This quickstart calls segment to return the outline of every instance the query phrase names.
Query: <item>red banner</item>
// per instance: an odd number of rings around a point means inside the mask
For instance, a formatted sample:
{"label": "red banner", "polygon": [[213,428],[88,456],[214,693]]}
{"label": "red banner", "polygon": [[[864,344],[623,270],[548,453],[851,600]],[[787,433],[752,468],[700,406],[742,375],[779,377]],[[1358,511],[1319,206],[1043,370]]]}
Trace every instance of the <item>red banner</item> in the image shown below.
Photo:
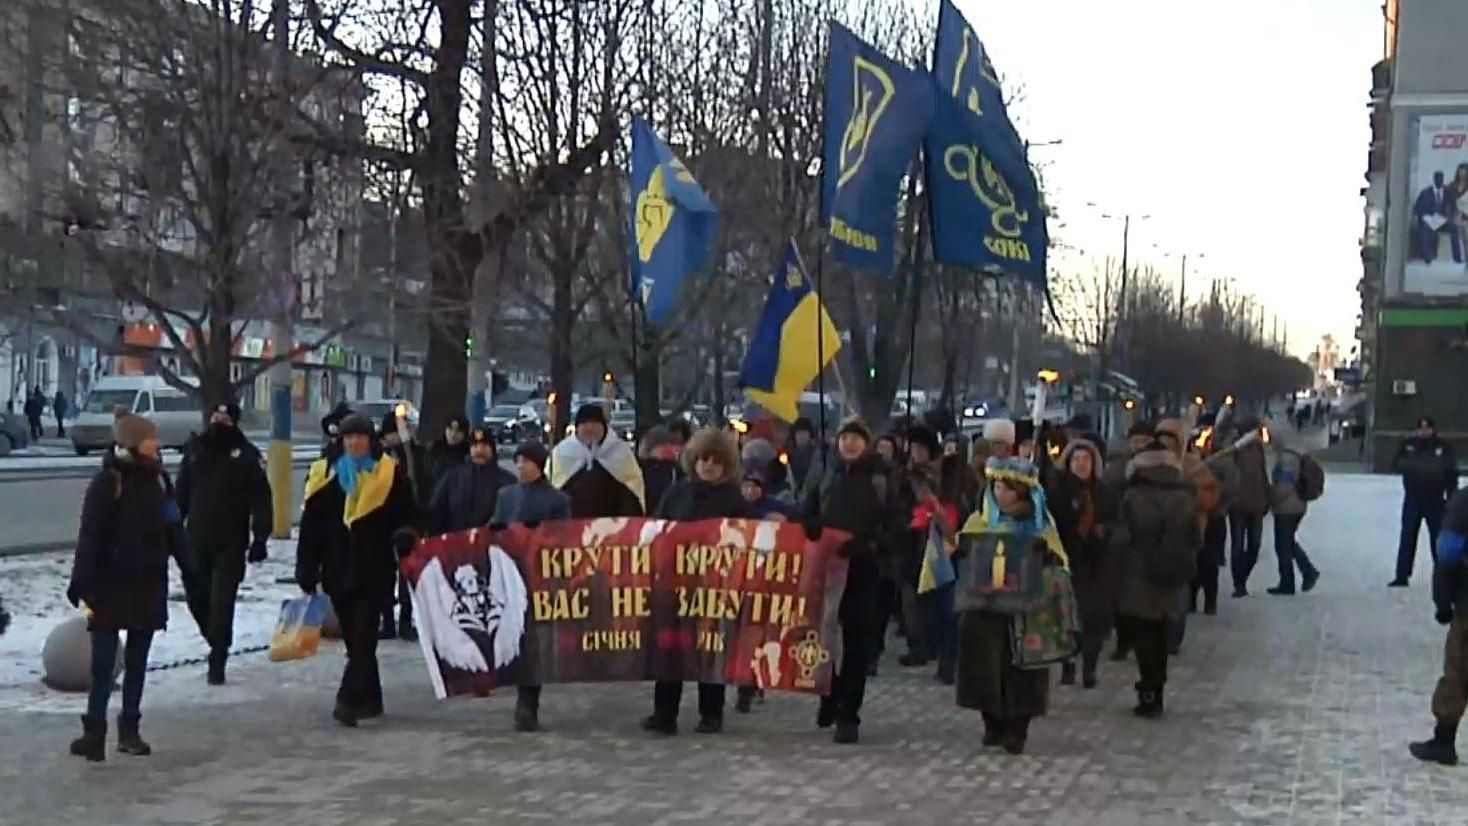
{"label": "red banner", "polygon": [[827,529],[818,541],[807,540],[800,525],[731,519],[681,523],[641,517],[545,523],[533,529],[517,524],[497,532],[480,529],[425,539],[402,565],[413,587],[414,612],[431,679],[438,697],[483,693],[505,684],[671,680],[756,685],[766,689],[826,693],[840,653],[839,605],[846,581],[846,562],[835,553],[847,535]]}

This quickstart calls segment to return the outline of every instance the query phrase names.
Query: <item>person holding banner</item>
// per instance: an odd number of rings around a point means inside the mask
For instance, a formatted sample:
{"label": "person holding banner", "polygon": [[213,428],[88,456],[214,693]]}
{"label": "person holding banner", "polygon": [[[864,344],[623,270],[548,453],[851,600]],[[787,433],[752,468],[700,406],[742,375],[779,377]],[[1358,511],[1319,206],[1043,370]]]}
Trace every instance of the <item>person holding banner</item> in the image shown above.
{"label": "person holding banner", "polygon": [[[532,525],[545,521],[570,519],[571,515],[570,497],[551,486],[544,476],[548,453],[539,442],[530,441],[521,444],[513,454],[519,483],[500,488],[491,524],[496,527],[517,523]],[[516,731],[529,733],[539,730],[538,715],[542,686],[537,684],[518,684],[517,689],[517,702],[514,717],[514,724]]]}
{"label": "person holding banner", "polygon": [[397,578],[399,551],[410,548],[418,538],[412,528],[417,510],[405,470],[379,445],[372,421],[355,413],[341,422],[342,455],[333,462],[322,458],[309,471],[297,548],[296,580],[306,594],[314,593],[319,584],[332,601],[346,648],[347,660],[332,716],[344,727],[356,727],[359,720],[383,715],[382,688],[377,664],[378,618],[381,606],[391,602]]}
{"label": "person holding banner", "polygon": [[884,534],[890,509],[887,479],[872,448],[872,434],[863,420],[853,417],[844,421],[837,432],[836,459],[828,465],[823,476],[808,488],[802,512],[807,538],[817,540],[825,526],[848,532],[853,537],[839,552],[849,560],[846,586],[839,609],[844,653],[830,693],[821,699],[817,717],[818,728],[835,727],[833,741],[840,744],[857,744],[869,662],[875,654],[882,630],[875,620],[879,577],[877,561],[878,545]]}
{"label": "person holding banner", "polygon": [[644,475],[630,446],[609,431],[606,412],[600,403],[588,403],[579,408],[574,419],[574,438],[563,439],[554,447],[550,475],[552,484],[571,498],[573,519],[644,515],[646,508]]}
{"label": "person holding banner", "polygon": [[[711,428],[698,431],[683,450],[682,457],[685,478],[673,483],[654,512],[657,518],[680,521],[746,517],[749,508],[740,488],[741,467],[737,448],[732,438],[723,432]],[[666,735],[676,734],[679,711],[683,688],[682,682],[658,680],[655,684],[653,714],[642,721],[644,731]],[[698,683],[699,720],[695,732],[703,734],[719,733],[723,727],[725,699],[725,685],[717,683]],[[680,649],[660,651],[659,656],[682,656]]]}

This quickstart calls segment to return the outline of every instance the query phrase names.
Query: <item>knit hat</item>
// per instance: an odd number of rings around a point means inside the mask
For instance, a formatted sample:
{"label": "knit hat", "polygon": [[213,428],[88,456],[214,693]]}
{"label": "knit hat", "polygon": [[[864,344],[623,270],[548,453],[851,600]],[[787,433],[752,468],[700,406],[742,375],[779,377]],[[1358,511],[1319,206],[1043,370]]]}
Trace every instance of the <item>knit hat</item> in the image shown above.
{"label": "knit hat", "polygon": [[377,432],[372,421],[364,415],[353,413],[343,418],[338,427],[338,432],[343,437],[350,435],[359,435],[372,436]]}
{"label": "knit hat", "polygon": [[547,452],[545,446],[537,441],[528,441],[520,444],[514,454],[514,459],[524,459],[535,464],[543,472],[547,462]]}
{"label": "knit hat", "polygon": [[238,426],[240,422],[242,412],[239,404],[233,401],[217,404],[213,412],[228,416],[231,422]]}
{"label": "knit hat", "polygon": [[132,413],[120,407],[115,412],[113,427],[114,440],[118,446],[130,451],[136,451],[143,442],[157,439],[158,433],[156,425],[150,420]]}
{"label": "knit hat", "polygon": [[986,421],[983,428],[983,438],[990,443],[999,443],[1012,444],[1016,443],[1016,427],[1013,421],[1005,419],[992,419]]}
{"label": "knit hat", "polygon": [[860,417],[852,416],[843,420],[838,430],[837,435],[839,437],[848,433],[857,435],[864,439],[869,445],[872,443],[872,435],[870,429]]}
{"label": "knit hat", "polygon": [[754,459],[762,463],[767,464],[776,461],[778,455],[772,443],[762,438],[754,438],[745,443],[741,452],[742,459],[747,460]]}
{"label": "knit hat", "polygon": [[600,403],[589,403],[581,406],[577,411],[574,418],[574,425],[578,427],[583,424],[598,423],[605,427],[607,426],[607,419],[605,410]]}
{"label": "knit hat", "polygon": [[922,425],[915,425],[907,430],[906,436],[910,450],[912,446],[920,445],[928,449],[929,458],[936,458],[940,452],[940,445],[936,435],[931,429]]}

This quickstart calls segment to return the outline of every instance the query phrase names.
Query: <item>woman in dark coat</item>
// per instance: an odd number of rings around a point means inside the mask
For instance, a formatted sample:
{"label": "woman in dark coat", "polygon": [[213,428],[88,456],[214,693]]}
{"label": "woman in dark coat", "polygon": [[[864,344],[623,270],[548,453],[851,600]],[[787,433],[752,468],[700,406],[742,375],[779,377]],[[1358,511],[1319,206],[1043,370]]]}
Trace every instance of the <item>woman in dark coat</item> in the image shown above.
{"label": "woman in dark coat", "polygon": [[74,606],[85,606],[91,638],[91,689],[81,737],[71,744],[71,753],[97,762],[105,758],[106,712],[113,686],[120,631],[127,631],[121,713],[118,718],[119,752],[147,756],[152,748],[139,737],[140,707],[148,656],[154,633],[167,626],[167,560],[183,552],[181,523],[171,484],[158,457],[157,429],[150,420],[120,411],[113,425],[115,444],[106,454],[101,471],[93,478],[85,493],[75,555],[67,597]]}
{"label": "woman in dark coat", "polygon": [[1197,550],[1202,540],[1195,485],[1184,476],[1180,458],[1160,443],[1154,442],[1131,459],[1127,468],[1127,489],[1123,497],[1120,519],[1111,541],[1119,572],[1118,626],[1127,628],[1135,649],[1139,671],[1137,716],[1159,718],[1163,713],[1168,655],[1168,624],[1184,617],[1184,608],[1178,592],[1191,582],[1196,572]]}
{"label": "woman in dark coat", "polygon": [[[680,521],[745,517],[749,508],[740,490],[740,466],[738,449],[732,437],[719,430],[705,429],[695,434],[683,449],[682,458],[685,477],[669,488],[656,508],[656,518]],[[682,681],[659,680],[655,683],[654,712],[641,723],[644,730],[660,734],[675,734],[683,687]],[[699,733],[712,734],[722,731],[725,702],[725,685],[718,683],[699,683],[699,722],[695,730]]]}
{"label": "woman in dark coat", "polygon": [[1012,625],[1015,616],[1024,611],[1022,581],[1034,582],[1042,565],[1066,563],[1064,552],[1048,513],[1037,467],[1026,459],[991,459],[986,468],[988,483],[983,510],[970,518],[962,529],[955,608],[960,613],[956,701],[960,707],[980,710],[984,718],[984,746],[1001,746],[1012,755],[1024,752],[1030,720],[1048,711],[1049,669],[1019,669],[1013,664]]}
{"label": "woman in dark coat", "polygon": [[[1117,594],[1114,566],[1110,564],[1108,533],[1117,516],[1119,502],[1116,492],[1103,481],[1104,463],[1100,450],[1088,439],[1078,438],[1067,445],[1047,484],[1047,501],[1063,545],[1070,559],[1073,584],[1082,623],[1082,683],[1086,689],[1097,687],[1097,665],[1102,648],[1114,622],[1113,609]],[[1062,665],[1061,685],[1073,685],[1076,679],[1074,661]]]}

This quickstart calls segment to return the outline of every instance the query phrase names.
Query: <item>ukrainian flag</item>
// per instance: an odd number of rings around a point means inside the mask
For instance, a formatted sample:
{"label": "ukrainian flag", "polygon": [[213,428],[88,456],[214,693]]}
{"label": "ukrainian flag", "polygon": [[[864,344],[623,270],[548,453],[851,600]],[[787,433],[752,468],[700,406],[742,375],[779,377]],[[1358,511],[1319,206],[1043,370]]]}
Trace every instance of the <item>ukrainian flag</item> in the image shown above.
{"label": "ukrainian flag", "polygon": [[[813,287],[792,241],[771,287],[767,301],[745,359],[740,380],[748,398],[788,423],[799,417],[798,406],[800,395],[833,359],[841,344],[837,328]],[[818,333],[823,339],[823,353],[818,345]]]}
{"label": "ukrainian flag", "polygon": [[956,544],[953,540],[945,538],[939,524],[941,519],[935,515],[930,525],[917,590],[921,595],[953,583],[956,579],[956,572],[950,556],[956,551]]}
{"label": "ukrainian flag", "polygon": [[707,263],[718,224],[716,208],[684,165],[641,118],[632,123],[631,173],[632,193],[631,216],[631,261],[632,289],[639,291],[648,322],[662,324],[672,311],[678,290],[684,278]]}

